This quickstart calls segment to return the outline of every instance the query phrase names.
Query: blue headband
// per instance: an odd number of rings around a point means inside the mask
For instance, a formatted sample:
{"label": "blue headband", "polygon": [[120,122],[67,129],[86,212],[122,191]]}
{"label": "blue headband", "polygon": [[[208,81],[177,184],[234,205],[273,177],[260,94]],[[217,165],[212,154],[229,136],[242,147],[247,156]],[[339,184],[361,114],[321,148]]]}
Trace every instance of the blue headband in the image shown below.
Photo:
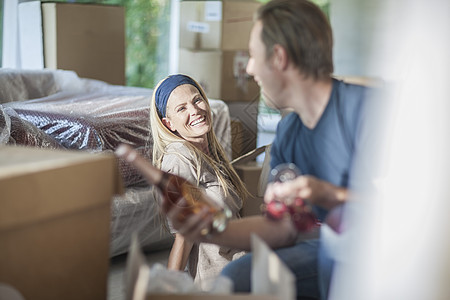
{"label": "blue headband", "polygon": [[155,98],[155,102],[160,118],[166,117],[166,109],[168,100],[170,95],[176,87],[185,84],[189,84],[195,86],[200,92],[200,89],[194,80],[187,76],[180,74],[172,75],[166,78],[159,86],[156,91]]}

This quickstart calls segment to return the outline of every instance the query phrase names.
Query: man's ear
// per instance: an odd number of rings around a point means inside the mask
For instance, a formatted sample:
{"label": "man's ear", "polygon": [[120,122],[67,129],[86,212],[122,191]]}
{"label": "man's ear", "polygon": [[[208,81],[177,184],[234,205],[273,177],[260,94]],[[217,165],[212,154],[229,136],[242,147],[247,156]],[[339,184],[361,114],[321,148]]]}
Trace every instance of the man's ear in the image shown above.
{"label": "man's ear", "polygon": [[173,128],[173,126],[171,122],[168,118],[162,118],[161,120],[164,125],[170,130],[173,132],[177,131]]}
{"label": "man's ear", "polygon": [[273,52],[272,56],[273,62],[273,66],[277,69],[281,71],[286,69],[288,65],[288,56],[285,48],[278,44],[273,45]]}

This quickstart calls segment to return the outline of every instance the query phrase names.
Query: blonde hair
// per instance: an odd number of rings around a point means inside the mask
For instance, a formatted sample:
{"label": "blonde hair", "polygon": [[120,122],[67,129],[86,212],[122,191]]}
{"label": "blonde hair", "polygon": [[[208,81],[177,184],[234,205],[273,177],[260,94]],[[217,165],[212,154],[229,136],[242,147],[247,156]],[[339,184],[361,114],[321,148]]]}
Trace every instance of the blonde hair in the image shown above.
{"label": "blonde hair", "polygon": [[[212,128],[207,134],[207,138],[210,155],[207,155],[189,142],[170,131],[162,122],[159,116],[156,104],[156,92],[160,86],[168,77],[158,83],[154,90],[150,107],[150,124],[153,141],[153,151],[152,159],[153,163],[156,167],[161,168],[163,158],[167,153],[166,149],[169,144],[176,142],[181,142],[188,147],[194,159],[194,168],[197,173],[197,184],[198,186],[202,168],[202,161],[206,161],[212,168],[217,178],[225,196],[229,196],[229,190],[235,190],[237,194],[244,200],[249,194],[243,183],[232,166],[217,138]],[[208,119],[212,121],[211,110],[208,99],[203,89],[195,80],[191,78],[195,83],[208,108]],[[181,159],[187,159],[185,158],[180,155]]]}

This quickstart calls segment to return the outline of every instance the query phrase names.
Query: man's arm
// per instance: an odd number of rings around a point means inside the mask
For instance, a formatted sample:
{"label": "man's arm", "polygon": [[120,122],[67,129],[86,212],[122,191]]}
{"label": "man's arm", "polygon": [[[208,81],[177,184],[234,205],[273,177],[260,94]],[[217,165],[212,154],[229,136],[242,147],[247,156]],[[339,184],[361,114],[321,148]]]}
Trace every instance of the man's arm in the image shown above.
{"label": "man's arm", "polygon": [[195,242],[204,242],[216,244],[227,247],[247,250],[251,249],[250,235],[254,233],[264,240],[270,247],[276,248],[293,245],[297,237],[297,232],[290,219],[286,218],[278,221],[274,221],[262,216],[255,216],[238,219],[230,220],[226,229],[220,233],[213,233],[206,235],[201,234],[204,229],[209,228],[212,221],[212,217],[206,209],[196,214],[192,214],[180,222],[179,217],[183,210],[182,205],[184,200],[180,200],[180,205],[174,206],[167,212],[167,216],[171,222],[173,227],[188,240]]}

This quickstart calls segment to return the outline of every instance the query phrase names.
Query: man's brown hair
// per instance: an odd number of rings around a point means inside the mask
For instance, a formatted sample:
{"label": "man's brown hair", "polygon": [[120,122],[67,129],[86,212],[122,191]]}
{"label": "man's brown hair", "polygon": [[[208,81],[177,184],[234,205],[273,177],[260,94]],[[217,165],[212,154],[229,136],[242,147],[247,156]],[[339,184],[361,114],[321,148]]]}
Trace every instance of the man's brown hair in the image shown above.
{"label": "man's brown hair", "polygon": [[261,37],[263,42],[266,47],[267,58],[270,58],[273,53],[273,46],[278,44],[285,48],[288,54],[288,58],[298,67],[301,73],[308,77],[312,77],[316,79],[328,78],[333,72],[333,65],[332,52],[333,40],[331,27],[326,16],[319,7],[307,0],[272,0],[259,8],[256,18],[262,22],[262,30]]}

